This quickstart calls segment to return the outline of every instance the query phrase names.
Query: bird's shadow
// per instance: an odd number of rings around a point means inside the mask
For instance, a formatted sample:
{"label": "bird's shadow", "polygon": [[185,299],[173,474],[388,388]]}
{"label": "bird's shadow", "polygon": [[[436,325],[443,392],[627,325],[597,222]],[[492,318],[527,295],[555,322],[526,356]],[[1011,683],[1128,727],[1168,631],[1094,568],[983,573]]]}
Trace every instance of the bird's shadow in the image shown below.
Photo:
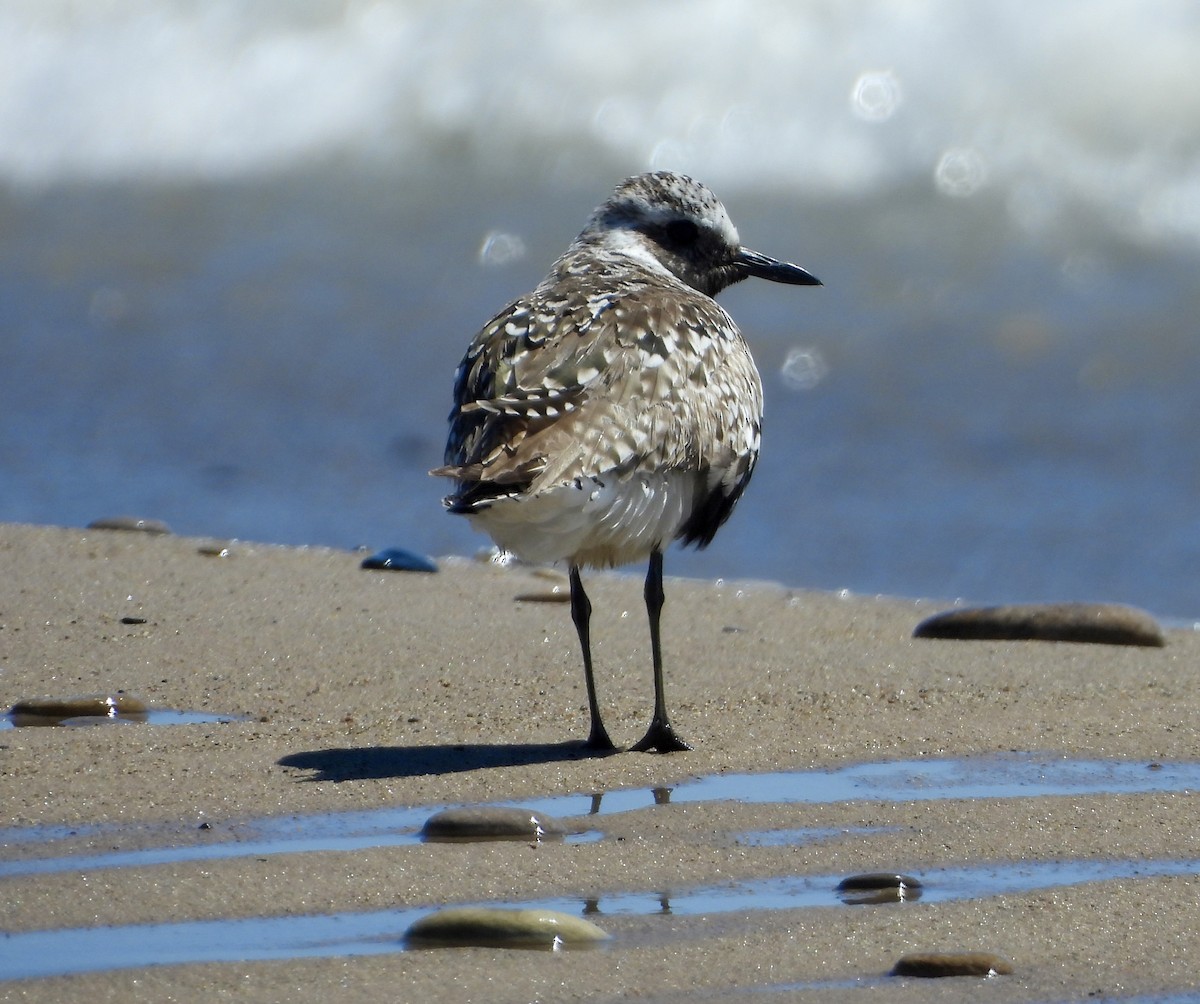
{"label": "bird's shadow", "polygon": [[528,765],[608,756],[614,751],[597,751],[578,741],[559,743],[531,744],[467,744],[385,747],[358,747],[317,750],[289,754],[276,762],[281,766],[313,771],[304,781],[345,781],[396,778],[455,773],[485,768]]}

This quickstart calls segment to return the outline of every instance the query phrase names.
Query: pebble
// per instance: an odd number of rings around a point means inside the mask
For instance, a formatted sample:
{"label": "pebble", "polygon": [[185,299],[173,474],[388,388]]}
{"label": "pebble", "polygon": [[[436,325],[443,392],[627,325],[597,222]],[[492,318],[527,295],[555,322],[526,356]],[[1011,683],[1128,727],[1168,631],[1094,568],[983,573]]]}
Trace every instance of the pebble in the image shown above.
{"label": "pebble", "polygon": [[158,535],[172,534],[170,528],[164,521],[130,516],[119,516],[115,517],[105,517],[94,520],[87,525],[87,529],[94,529],[132,531]]}
{"label": "pebble", "polygon": [[434,573],[438,571],[437,566],[431,559],[400,548],[386,548],[364,559],[361,564],[362,569],[379,570],[412,571],[419,572]]}
{"label": "pebble", "polygon": [[10,708],[8,715],[15,726],[51,726],[69,723],[73,725],[81,724],[81,719],[95,722],[104,720],[129,722],[145,720],[148,709],[143,701],[130,695],[120,693],[113,695],[94,695],[60,698],[39,698],[19,701]]}
{"label": "pebble", "polygon": [[847,877],[838,884],[836,890],[843,901],[849,905],[863,905],[910,901],[921,897],[922,884],[918,879],[902,874],[891,872],[876,872],[859,874]]}
{"label": "pebble", "polygon": [[973,640],[1042,640],[1152,647],[1162,647],[1166,643],[1161,627],[1151,615],[1139,609],[1117,604],[1060,603],[1050,604],[1013,605],[956,609],[934,615],[919,623],[912,635],[917,638]]}
{"label": "pebble", "polygon": [[516,602],[554,603],[568,603],[572,600],[569,591],[563,590],[556,586],[548,592],[527,592],[518,594],[513,597]]}
{"label": "pebble", "polygon": [[422,839],[429,841],[471,841],[504,840],[535,841],[550,839],[561,839],[566,833],[565,827],[553,817],[527,809],[508,807],[487,806],[449,809],[435,814],[427,820],[421,832]]}
{"label": "pebble", "polygon": [[1009,961],[993,953],[975,951],[963,952],[908,953],[899,959],[891,971],[891,975],[930,978],[961,976],[983,977],[1012,974],[1013,966]]}
{"label": "pebble", "polygon": [[584,919],[556,911],[535,909],[451,908],[428,915],[415,922],[406,933],[406,940],[411,944],[421,946],[473,946],[558,949],[565,947],[586,947],[596,945],[608,939],[609,935],[599,927]]}

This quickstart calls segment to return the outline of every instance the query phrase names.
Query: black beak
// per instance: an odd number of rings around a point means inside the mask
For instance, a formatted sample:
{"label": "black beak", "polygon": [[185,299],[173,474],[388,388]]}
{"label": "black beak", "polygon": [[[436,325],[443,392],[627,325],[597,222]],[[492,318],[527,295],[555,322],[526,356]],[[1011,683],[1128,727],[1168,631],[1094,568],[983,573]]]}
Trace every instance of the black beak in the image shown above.
{"label": "black beak", "polygon": [[735,260],[737,267],[746,275],[786,284],[799,285],[822,285],[821,281],[803,268],[794,264],[777,260],[742,247]]}

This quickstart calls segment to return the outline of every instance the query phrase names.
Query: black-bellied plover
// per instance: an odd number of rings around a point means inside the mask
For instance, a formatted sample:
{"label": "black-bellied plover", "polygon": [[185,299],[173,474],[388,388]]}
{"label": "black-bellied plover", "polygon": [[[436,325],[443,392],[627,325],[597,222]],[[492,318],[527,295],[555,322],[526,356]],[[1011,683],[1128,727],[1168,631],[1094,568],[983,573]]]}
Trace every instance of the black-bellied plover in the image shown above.
{"label": "black-bellied plover", "polygon": [[615,749],[601,719],[593,672],[589,629],[591,606],[580,577],[580,567],[609,567],[649,558],[644,594],[649,620],[655,695],[652,724],[633,750],[688,750],[669,722],[664,693],[659,623],[663,600],[662,553],[672,539],[704,548],[730,514],[752,475],[759,453],[763,398],[761,381],[747,345],[730,315],[711,298],[728,286],[750,276],[796,285],[820,285],[808,271],[744,248],[724,207],[707,187],[678,173],[657,172],[629,178],[589,217],[586,227],[537,287],[498,313],[475,338],[457,370],[444,466],[430,473],[456,479],[458,488],[444,500],[449,512],[465,514],[503,549],[531,562],[566,561],[569,571],[571,611],[582,651],[591,722],[589,747]]}

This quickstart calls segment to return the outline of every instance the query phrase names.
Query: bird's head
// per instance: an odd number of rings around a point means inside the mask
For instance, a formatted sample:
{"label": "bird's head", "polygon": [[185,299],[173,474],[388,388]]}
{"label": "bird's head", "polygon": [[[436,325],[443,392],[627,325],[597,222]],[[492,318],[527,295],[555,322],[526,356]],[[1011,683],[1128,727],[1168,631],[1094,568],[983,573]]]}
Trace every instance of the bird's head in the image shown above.
{"label": "bird's head", "polygon": [[820,285],[820,281],[800,266],[774,259],[741,246],[739,235],[723,205],[706,186],[684,175],[662,171],[633,176],[619,185],[609,199],[594,210],[577,242],[635,258],[648,267],[664,269],[680,280],[710,296],[743,279],[752,276],[794,285]]}

